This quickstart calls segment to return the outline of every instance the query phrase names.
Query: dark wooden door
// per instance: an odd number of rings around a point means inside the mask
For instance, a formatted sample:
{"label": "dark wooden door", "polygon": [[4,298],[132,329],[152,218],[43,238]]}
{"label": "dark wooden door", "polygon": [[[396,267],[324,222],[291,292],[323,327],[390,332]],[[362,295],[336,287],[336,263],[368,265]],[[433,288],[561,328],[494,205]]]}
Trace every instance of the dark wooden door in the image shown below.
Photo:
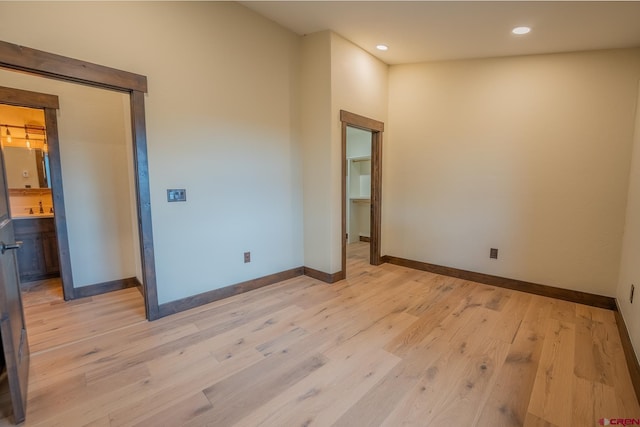
{"label": "dark wooden door", "polygon": [[4,160],[0,149],[0,331],[3,351],[6,367],[14,419],[15,424],[25,421],[25,413],[29,365],[29,349],[20,290],[15,247],[16,248],[13,224],[9,215],[4,166]]}

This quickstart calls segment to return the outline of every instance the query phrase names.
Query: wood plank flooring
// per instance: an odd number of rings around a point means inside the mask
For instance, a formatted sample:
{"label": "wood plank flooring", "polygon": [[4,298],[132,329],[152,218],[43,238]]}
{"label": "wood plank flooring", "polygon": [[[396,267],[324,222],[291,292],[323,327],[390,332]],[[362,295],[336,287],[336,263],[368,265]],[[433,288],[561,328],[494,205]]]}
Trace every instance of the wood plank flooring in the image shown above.
{"label": "wood plank flooring", "polygon": [[[438,426],[596,426],[600,418],[640,418],[640,408],[632,388],[613,312],[385,264],[376,268],[367,264],[368,243],[349,244],[348,280],[329,285],[304,276],[151,322],[145,322],[141,296],[134,288],[68,303],[33,292],[25,300],[28,331],[32,352],[26,424],[30,426]],[[9,425],[6,393],[0,391],[0,426]]]}

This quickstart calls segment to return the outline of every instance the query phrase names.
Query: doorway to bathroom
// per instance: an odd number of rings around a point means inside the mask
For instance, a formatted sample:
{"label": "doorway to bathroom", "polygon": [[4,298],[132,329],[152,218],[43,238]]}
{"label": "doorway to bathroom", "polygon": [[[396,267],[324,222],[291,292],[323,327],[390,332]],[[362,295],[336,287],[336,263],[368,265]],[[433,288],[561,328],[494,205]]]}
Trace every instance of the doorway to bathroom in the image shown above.
{"label": "doorway to bathroom", "polygon": [[[0,103],[0,141],[2,150],[10,217],[12,218],[16,241],[22,242],[20,248],[16,251],[21,289],[26,295],[22,298],[26,306],[34,303],[28,299],[30,295],[37,295],[39,302],[60,300],[64,298],[65,293],[60,277],[59,246],[55,224],[49,148],[46,129],[44,108],[35,108]],[[52,97],[50,102],[53,106],[57,105],[57,100]]]}
{"label": "doorway to bathroom", "polygon": [[[135,206],[136,202],[128,105],[125,94],[96,88],[82,87],[63,82],[43,82],[41,78],[29,76],[15,76],[9,72],[0,71],[2,79],[18,86],[49,90],[61,96],[64,102],[63,108],[53,108],[53,114],[45,114],[46,109],[21,106],[15,99],[28,91],[14,89],[12,105],[0,105],[0,133],[3,145],[11,212],[17,239],[23,242],[17,254],[25,305],[30,303],[32,290],[39,303],[48,296],[55,298],[59,296],[59,286],[61,281],[64,299],[68,300],[136,286],[141,282],[141,267]],[[58,104],[58,96],[37,92],[40,97],[53,99],[52,104]]]}
{"label": "doorway to bathroom", "polygon": [[[132,282],[120,279],[91,282],[87,280],[88,275],[108,273],[108,263],[102,268],[86,268],[85,262],[99,258],[91,249],[109,247],[109,240],[93,239],[85,249],[74,250],[72,242],[88,238],[87,230],[95,230],[117,242],[121,230],[116,227],[114,233],[104,232],[108,225],[113,225],[114,211],[118,204],[108,204],[110,193],[98,197],[81,173],[68,179],[69,164],[74,164],[78,171],[87,174],[95,173],[99,178],[97,182],[128,180],[127,168],[133,171],[133,208],[126,213],[139,241],[139,251],[132,256],[109,250],[109,256],[125,265],[133,260],[138,264],[135,276],[139,274],[146,318],[152,320],[159,318],[156,282],[146,142],[145,101],[147,81],[145,76],[0,41],[0,81],[29,94],[27,98],[37,104],[41,100],[40,93],[60,93],[49,89],[59,84],[67,85],[61,109],[45,108],[47,123],[47,139],[53,149],[51,132],[56,134],[59,129],[49,129],[48,116],[58,117],[61,133],[67,133],[71,107],[75,107],[74,119],[85,124],[84,129],[72,138],[65,137],[65,164],[57,173],[51,161],[56,231],[74,223],[75,230],[69,227],[67,231],[73,255],[77,258],[73,270],[64,268],[65,259],[71,260],[70,253],[59,250],[61,272],[65,289],[65,298],[71,299],[100,294],[130,286]],[[103,105],[102,99],[95,98],[99,92],[121,106],[119,120],[126,124],[125,132],[130,140],[130,149],[119,150],[109,143],[109,136],[114,132],[122,133],[118,126],[100,122],[96,108]],[[68,212],[63,216],[57,206],[57,196],[64,203],[68,196],[77,196],[74,210],[68,202]],[[8,104],[20,105],[11,89],[0,88],[0,95]],[[85,227],[97,221],[95,216],[85,214],[89,208],[105,213],[96,228]],[[122,158],[122,153],[127,154],[123,167],[105,167],[113,157]],[[72,105],[67,101],[70,93],[75,93],[80,101]],[[103,135],[106,140],[92,141],[86,135]],[[65,192],[63,198],[62,187],[62,171],[65,178]],[[55,190],[57,179],[60,187],[57,195]],[[125,191],[119,195],[126,198],[130,195]],[[76,161],[83,156],[91,161]],[[23,79],[32,79],[28,86]]]}

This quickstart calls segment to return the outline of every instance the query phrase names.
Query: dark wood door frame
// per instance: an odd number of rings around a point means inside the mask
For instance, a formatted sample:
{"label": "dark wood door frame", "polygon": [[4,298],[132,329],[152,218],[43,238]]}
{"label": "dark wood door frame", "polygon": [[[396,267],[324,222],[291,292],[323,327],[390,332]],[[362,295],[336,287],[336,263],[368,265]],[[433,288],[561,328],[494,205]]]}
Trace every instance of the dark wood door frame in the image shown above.
{"label": "dark wood door frame", "polygon": [[19,274],[19,269],[15,252],[11,249],[18,249],[14,232],[14,225],[10,217],[9,196],[7,189],[6,171],[4,167],[4,156],[0,149],[0,240],[2,247],[0,253],[0,324],[1,346],[0,350],[6,369],[6,380],[15,424],[21,423],[25,419],[29,370],[30,350],[26,330],[24,312],[20,289]]}
{"label": "dark wood door frame", "polygon": [[[0,42],[0,67],[23,72],[38,76],[128,93],[130,98],[131,119],[136,185],[136,196],[142,272],[142,285],[147,319],[152,320],[159,318],[151,213],[147,150],[144,95],[147,91],[147,80],[144,76],[50,53],[1,41]],[[45,108],[45,119],[55,117],[55,109],[49,108],[49,113]],[[56,181],[52,170],[52,184]],[[58,229],[58,215],[56,214],[56,226]],[[49,138],[49,126],[47,126],[47,138]],[[57,177],[61,179],[60,170]],[[57,137],[55,141],[56,147],[58,142]],[[66,231],[66,221],[64,226]]]}
{"label": "dark wood door frame", "polygon": [[370,264],[379,266],[382,262],[380,245],[381,235],[381,208],[382,160],[382,144],[384,128],[384,123],[379,121],[355,114],[341,109],[340,118],[342,125],[342,273],[346,278],[346,187],[347,163],[346,159],[347,127],[352,127],[372,132],[371,151],[371,201],[370,224]]}
{"label": "dark wood door frame", "polygon": [[52,196],[56,213],[54,217],[57,238],[61,280],[63,287],[63,295],[65,300],[75,299],[69,251],[68,235],[66,221],[66,215],[63,192],[61,166],[56,111],[59,107],[59,101],[58,96],[10,88],[0,87],[0,103],[10,105],[44,110],[46,134],[49,152]]}

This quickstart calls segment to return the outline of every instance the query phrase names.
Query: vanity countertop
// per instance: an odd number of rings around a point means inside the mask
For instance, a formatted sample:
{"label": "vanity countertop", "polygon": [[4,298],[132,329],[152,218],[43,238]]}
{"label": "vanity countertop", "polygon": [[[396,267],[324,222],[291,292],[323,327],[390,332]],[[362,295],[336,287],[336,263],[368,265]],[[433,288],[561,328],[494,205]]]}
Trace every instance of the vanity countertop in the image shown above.
{"label": "vanity countertop", "polygon": [[35,214],[28,214],[12,216],[13,221],[14,220],[33,219],[37,219],[54,218],[54,214],[49,213],[41,214],[33,213]]}

